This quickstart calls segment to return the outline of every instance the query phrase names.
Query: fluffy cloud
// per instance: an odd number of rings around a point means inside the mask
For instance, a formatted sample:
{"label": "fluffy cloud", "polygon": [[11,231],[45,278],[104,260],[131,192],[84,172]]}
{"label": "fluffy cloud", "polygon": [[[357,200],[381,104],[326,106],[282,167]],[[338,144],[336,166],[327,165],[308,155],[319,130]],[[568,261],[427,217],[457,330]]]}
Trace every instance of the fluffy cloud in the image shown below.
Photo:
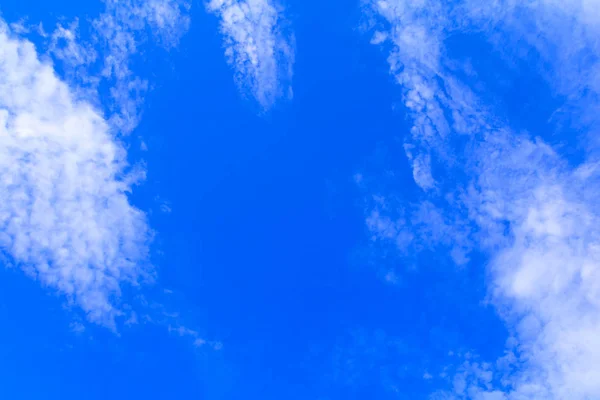
{"label": "fluffy cloud", "polygon": [[207,5],[208,10],[218,15],[221,21],[221,30],[225,38],[225,54],[229,63],[235,70],[235,80],[242,89],[250,92],[264,109],[271,107],[278,98],[285,97],[292,98],[291,78],[293,73],[294,53],[294,38],[292,34],[287,34],[284,27],[285,21],[279,8],[272,0],[211,0]]}
{"label": "fluffy cloud", "polygon": [[[494,143],[494,149],[484,148],[488,158],[481,154],[481,172],[477,182],[480,192],[475,196],[472,206],[483,226],[493,232],[498,225],[508,223],[510,227],[510,241],[494,254],[489,267],[493,277],[492,288],[497,302],[510,310],[506,316],[513,325],[520,342],[519,351],[525,356],[528,378],[519,377],[514,384],[513,399],[522,394],[532,398],[583,399],[600,396],[600,373],[596,367],[600,359],[600,341],[595,333],[600,330],[600,233],[598,229],[600,210],[593,199],[598,196],[599,175],[595,164],[584,164],[573,171],[548,145],[524,139],[505,138],[513,143]],[[533,370],[535,379],[530,379]]]}
{"label": "fluffy cloud", "polygon": [[79,98],[54,72],[52,65],[41,61],[32,43],[14,36],[3,22],[0,26],[0,188],[0,248],[13,262],[45,285],[61,292],[83,309],[91,321],[114,327],[115,317],[121,314],[117,305],[121,287],[124,283],[135,285],[142,279],[151,278],[152,270],[144,266],[150,234],[144,214],[130,204],[127,195],[136,177],[128,172],[124,147],[111,135],[109,126],[98,110]]}
{"label": "fluffy cloud", "polygon": [[143,176],[143,171],[127,166],[125,149],[115,136],[129,133],[138,125],[142,101],[149,84],[132,71],[131,64],[141,45],[151,36],[166,49],[174,48],[189,25],[188,4],[181,0],[107,0],[102,14],[83,27],[77,20],[66,26],[59,25],[52,33],[46,33],[40,24],[32,29],[19,24],[14,25],[22,35],[37,31],[45,40],[48,52],[64,75],[58,76],[52,65],[39,56],[32,43],[15,35],[4,22],[0,22],[0,142],[1,163],[0,247],[7,258],[46,286],[59,291],[83,310],[90,321],[115,328],[115,319],[130,308],[118,305],[122,288],[152,279],[153,272],[147,261],[148,243],[151,237],[145,214],[131,205],[128,196],[133,184]]}
{"label": "fluffy cloud", "polygon": [[[460,237],[467,237],[489,255],[490,296],[518,341],[510,351],[512,373],[499,379],[506,369],[498,366],[474,373],[464,372],[470,379],[458,379],[453,393],[436,394],[436,398],[455,399],[586,399],[600,397],[600,377],[597,366],[600,362],[600,342],[596,333],[600,331],[600,252],[598,192],[599,170],[593,140],[584,141],[584,161],[574,165],[540,137],[544,132],[533,132],[533,136],[516,133],[493,115],[493,106],[484,104],[457,76],[444,42],[451,33],[482,32],[507,58],[522,57],[518,46],[536,50],[542,60],[536,70],[558,95],[565,96],[570,129],[591,138],[597,127],[595,117],[589,110],[598,110],[600,50],[594,36],[600,27],[600,16],[592,1],[577,2],[537,1],[520,2],[504,1],[486,3],[466,1],[451,5],[435,0],[412,2],[400,0],[382,0],[369,4],[378,30],[372,42],[388,48],[391,72],[404,91],[404,103],[414,123],[404,148],[413,167],[415,181],[423,190],[427,204],[435,203],[442,219],[429,218],[426,223],[444,230],[452,237],[447,221],[462,221],[453,225]],[[400,232],[397,215],[377,207],[366,222],[379,239],[397,242]],[[440,242],[436,235],[417,236],[420,241]],[[451,177],[460,177],[458,185]],[[513,55],[507,48],[517,49]]]}

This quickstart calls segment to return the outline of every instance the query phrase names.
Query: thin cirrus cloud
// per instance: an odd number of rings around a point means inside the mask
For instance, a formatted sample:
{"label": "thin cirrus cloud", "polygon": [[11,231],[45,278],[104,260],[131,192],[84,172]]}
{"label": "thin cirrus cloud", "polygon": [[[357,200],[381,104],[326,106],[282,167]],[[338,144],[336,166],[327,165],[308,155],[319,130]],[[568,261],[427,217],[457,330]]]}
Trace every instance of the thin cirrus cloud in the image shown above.
{"label": "thin cirrus cloud", "polygon": [[[144,177],[144,171],[128,165],[126,151],[118,136],[132,132],[138,122],[147,83],[130,69],[131,60],[149,33],[166,48],[174,47],[189,24],[186,4],[176,0],[122,1],[109,0],[103,13],[92,22],[87,40],[81,39],[77,20],[66,27],[60,26],[48,35],[41,26],[36,29],[46,40],[47,52],[62,66],[63,76],[59,76],[47,57],[41,55],[31,42],[19,36],[5,22],[0,21],[0,142],[1,161],[0,249],[5,257],[43,285],[59,292],[85,312],[89,321],[115,329],[118,317],[134,321],[135,314],[119,300],[124,286],[136,286],[153,279],[154,271],[148,260],[149,243],[152,236],[145,213],[130,204],[129,195],[135,183]],[[98,92],[101,85],[110,90],[109,100],[103,99]],[[20,33],[28,33],[27,27],[17,26]]]}
{"label": "thin cirrus cloud", "polygon": [[[597,334],[600,330],[600,209],[597,204],[600,171],[593,134],[599,123],[590,111],[598,109],[600,50],[595,38],[600,27],[600,15],[591,2],[536,1],[519,4],[510,1],[487,3],[464,1],[452,4],[434,0],[411,2],[400,0],[370,2],[368,9],[376,30],[372,41],[388,50],[391,73],[403,89],[404,104],[413,122],[405,147],[407,158],[412,165],[415,183],[421,188],[424,203],[437,211],[422,217],[398,215],[395,210],[381,206],[385,201],[380,198],[366,220],[376,240],[391,242],[405,252],[414,240],[436,246],[440,238],[457,233],[462,251],[477,249],[489,255],[489,293],[511,332],[504,357],[482,364],[465,363],[455,374],[452,391],[434,393],[434,399],[566,399],[581,400],[600,397],[600,341]],[[535,49],[541,60],[534,68],[556,95],[567,99],[559,111],[565,114],[564,134],[581,136],[584,150],[582,161],[574,162],[543,138],[544,132],[518,133],[494,114],[494,105],[485,103],[456,73],[456,65],[446,45],[448,35],[480,33],[508,60],[528,53],[518,51],[520,46]],[[404,237],[407,217],[409,226],[428,224],[434,232],[439,224],[446,234]],[[453,175],[463,177],[459,183],[452,180]]]}
{"label": "thin cirrus cloud", "polygon": [[212,0],[206,5],[209,11],[219,16],[221,31],[224,37],[225,53],[228,62],[235,71],[235,80],[242,91],[251,94],[264,110],[270,109],[279,98],[291,98],[293,95],[291,83],[293,73],[294,55],[294,36],[285,30],[285,20],[279,5],[272,0]]}

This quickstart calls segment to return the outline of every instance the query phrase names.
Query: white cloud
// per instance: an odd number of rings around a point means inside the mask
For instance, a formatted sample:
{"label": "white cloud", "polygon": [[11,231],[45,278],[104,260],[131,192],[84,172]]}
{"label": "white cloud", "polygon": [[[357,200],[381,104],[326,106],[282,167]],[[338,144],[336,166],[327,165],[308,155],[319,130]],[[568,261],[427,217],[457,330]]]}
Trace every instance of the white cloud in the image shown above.
{"label": "white cloud", "polygon": [[[114,135],[130,133],[139,122],[143,97],[148,87],[148,82],[137,76],[130,67],[140,48],[150,35],[166,49],[174,47],[189,27],[188,4],[183,0],[107,0],[102,14],[88,24],[81,24],[78,20],[66,25],[60,25],[49,35],[41,25],[27,27],[24,20],[9,27],[0,20],[0,149],[1,155],[0,249],[11,260],[45,285],[60,292],[82,309],[91,321],[115,328],[115,317],[133,312],[126,305],[119,307],[119,299],[123,285],[138,285],[140,281],[152,279],[152,269],[147,263],[147,245],[151,235],[144,213],[129,204],[128,193],[135,182],[144,176],[142,170],[128,168],[125,149]],[[39,56],[31,43],[14,35],[35,32],[43,38],[48,52],[64,74],[60,78],[45,57]],[[109,98],[100,95],[100,89],[109,91]]]}
{"label": "white cloud", "polygon": [[[565,119],[571,125],[588,131],[586,151],[597,153],[600,144],[594,131],[598,130],[600,105],[599,97],[600,93],[600,42],[596,39],[600,33],[600,2],[596,0],[531,0],[524,2],[515,1],[481,2],[466,0],[457,12],[490,35],[490,41],[499,53],[509,58],[516,57],[525,59],[549,84],[552,90],[563,98],[564,103],[551,118],[556,120]],[[533,53],[536,57],[527,57]],[[594,132],[590,127],[593,123]]]}
{"label": "white cloud", "polygon": [[112,83],[111,94],[117,105],[117,111],[113,118],[114,123],[121,131],[128,132],[132,131],[139,122],[140,106],[144,95],[148,88],[148,83],[144,80],[137,77],[130,69],[130,58],[138,52],[138,47],[145,41],[145,31],[149,28],[155,38],[167,48],[175,47],[189,26],[190,20],[186,12],[189,7],[187,1],[177,0],[130,0],[126,1],[110,0],[106,2],[106,10],[94,23],[100,42],[104,43],[105,49],[105,58],[101,75]]}
{"label": "white cloud", "polygon": [[225,54],[229,63],[235,70],[235,80],[242,90],[248,90],[265,110],[270,108],[278,98],[285,97],[292,98],[291,78],[293,73],[294,53],[294,36],[286,32],[285,21],[279,6],[272,0],[211,0],[207,5],[208,10],[218,15],[221,20],[221,31],[225,38]]}
{"label": "white cloud", "polygon": [[[86,35],[81,35],[79,21],[75,21],[67,27],[60,25],[50,36],[49,51],[57,61],[61,62],[67,73],[67,78],[77,85],[88,89],[87,94],[91,97],[96,96],[100,84],[105,84],[110,92],[110,102],[102,105],[107,106],[111,127],[122,133],[130,133],[139,123],[143,98],[149,87],[148,83],[131,69],[132,60],[138,55],[140,48],[148,39],[148,34],[165,49],[170,49],[176,46],[188,28],[190,23],[188,12],[190,5],[184,0],[106,0],[104,12],[97,17],[85,31]],[[88,37],[84,41],[81,36]]]}
{"label": "white cloud", "polygon": [[96,61],[98,55],[95,49],[88,45],[80,44],[78,41],[79,21],[76,20],[67,27],[63,27],[60,23],[50,37],[51,41],[49,47],[50,51],[57,59],[74,68],[81,66],[86,66]]}
{"label": "white cloud", "polygon": [[86,329],[84,325],[82,323],[78,322],[73,322],[70,324],[70,328],[72,332],[76,334],[80,334],[84,333]]}
{"label": "white cloud", "polygon": [[443,109],[450,101],[444,89],[441,61],[443,50],[443,31],[448,22],[442,3],[436,0],[426,0],[413,2],[405,1],[389,1],[381,0],[367,3],[385,23],[374,34],[372,42],[379,45],[391,47],[388,59],[391,73],[404,90],[404,105],[413,120],[413,126],[405,145],[405,152],[412,165],[415,183],[425,191],[431,191],[437,187],[436,180],[431,170],[431,159],[434,155],[450,163],[451,157],[447,152],[446,145],[451,128],[445,118]]}
{"label": "white cloud", "polygon": [[188,328],[180,325],[175,327],[169,325],[168,330],[172,333],[179,335],[177,336],[188,338],[192,340],[192,345],[197,348],[201,348],[205,346],[209,346],[212,350],[218,351],[223,348],[223,344],[218,341],[208,341],[202,338],[197,331]]}
{"label": "white cloud", "polygon": [[0,247],[15,263],[48,287],[58,291],[82,308],[90,321],[114,327],[116,317],[121,314],[118,305],[122,285],[135,285],[142,279],[151,277],[152,270],[144,264],[147,254],[147,244],[150,234],[144,214],[130,204],[127,195],[137,176],[128,172],[125,149],[110,133],[109,126],[98,111],[87,102],[77,98],[76,93],[58,77],[50,64],[41,61],[32,43],[14,36],[3,22],[0,28],[0,192]]}
{"label": "white cloud", "polygon": [[440,208],[431,202],[426,201],[414,206],[399,205],[397,200],[392,201],[376,196],[369,206],[366,221],[367,227],[371,233],[373,241],[390,241],[405,256],[420,252],[427,248],[434,248],[439,251],[444,250],[448,251],[451,260],[460,265],[466,264],[469,260],[468,255],[473,246],[470,226],[456,213],[443,213]]}
{"label": "white cloud", "polygon": [[[537,71],[573,106],[568,108],[569,118],[588,122],[571,126],[590,129],[585,133],[594,136],[589,121],[595,118],[588,110],[599,110],[600,80],[596,77],[599,70],[600,48],[595,36],[600,28],[600,9],[597,1],[460,2],[452,8],[437,0],[405,1],[374,1],[371,6],[381,18],[374,42],[389,47],[391,72],[404,89],[404,100],[414,124],[405,149],[413,165],[415,181],[426,191],[425,196],[441,205],[433,209],[441,213],[441,219],[428,212],[422,222],[432,226],[432,235],[415,235],[420,241],[437,243],[442,238],[455,232],[477,239],[478,247],[490,255],[490,296],[517,339],[516,347],[510,350],[514,372],[504,377],[503,358],[496,365],[477,370],[470,369],[457,373],[453,393],[436,393],[435,399],[563,399],[582,400],[600,397],[600,294],[600,208],[597,203],[600,177],[592,145],[584,162],[574,167],[541,138],[515,133],[499,122],[474,93],[454,76],[444,46],[445,38],[452,32],[467,30],[487,33],[495,45],[514,43],[518,37],[538,51],[544,61]],[[396,223],[398,212],[375,206],[366,223],[379,240],[396,241],[406,222]],[[462,176],[466,183],[456,186],[446,177]],[[459,137],[469,145],[461,147],[447,139]],[[463,218],[476,224],[476,230],[468,231]],[[434,161],[443,166],[433,173],[430,166]],[[521,56],[502,49],[506,57]],[[412,231],[414,216],[410,216],[408,226]]]}
{"label": "white cloud", "polygon": [[[597,334],[600,330],[600,210],[594,200],[598,195],[599,174],[583,176],[580,169],[572,170],[564,166],[564,161],[544,144],[523,140],[511,145],[502,143],[502,150],[486,149],[481,156],[481,172],[477,181],[481,189],[472,205],[484,228],[502,223],[510,224],[511,239],[492,258],[490,269],[493,277],[492,288],[494,297],[500,306],[510,308],[506,318],[513,324],[524,356],[528,374],[535,373],[536,392],[531,393],[531,375],[517,380],[510,398],[530,398],[583,399],[600,397],[600,372],[596,366],[600,363],[600,339]],[[510,179],[511,187],[507,190],[505,182]]]}

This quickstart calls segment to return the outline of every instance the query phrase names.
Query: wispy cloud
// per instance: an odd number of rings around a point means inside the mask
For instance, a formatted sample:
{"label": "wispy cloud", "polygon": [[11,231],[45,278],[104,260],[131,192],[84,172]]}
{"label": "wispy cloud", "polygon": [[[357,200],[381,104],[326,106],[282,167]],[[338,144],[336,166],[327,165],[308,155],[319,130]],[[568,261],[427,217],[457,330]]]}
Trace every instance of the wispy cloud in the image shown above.
{"label": "wispy cloud", "polygon": [[218,341],[208,341],[202,338],[197,330],[190,329],[181,325],[175,326],[167,326],[170,333],[178,335],[178,336],[187,338],[192,340],[193,347],[199,348],[207,346],[217,351],[221,350],[223,348],[223,344]]}
{"label": "wispy cloud", "polygon": [[382,240],[391,242],[406,258],[427,248],[448,252],[452,261],[457,264],[462,265],[468,263],[468,256],[473,246],[471,227],[460,214],[444,212],[431,201],[424,201],[418,204],[406,206],[396,199],[388,199],[383,196],[373,196],[368,203],[368,214],[366,220],[366,225],[372,235],[371,240],[376,241]]}
{"label": "wispy cloud", "polygon": [[130,0],[126,1],[110,0],[106,4],[106,11],[93,22],[97,33],[96,40],[103,44],[105,57],[102,67],[101,76],[108,80],[110,87],[111,95],[115,102],[114,124],[126,133],[132,131],[139,122],[140,106],[144,95],[148,88],[148,82],[138,77],[130,68],[132,56],[136,55],[139,46],[144,43],[148,29],[158,42],[168,49],[177,45],[183,34],[187,31],[190,21],[187,11],[190,5],[185,0]]}
{"label": "wispy cloud", "polygon": [[120,133],[129,134],[139,123],[142,103],[149,86],[148,81],[133,71],[131,65],[138,55],[141,46],[145,44],[150,36],[160,45],[166,49],[175,47],[189,27],[190,21],[188,11],[190,6],[186,0],[106,0],[104,11],[88,25],[80,24],[77,20],[66,26],[60,25],[50,34],[42,33],[50,39],[49,52],[66,71],[68,79],[92,95],[96,95],[101,85],[110,92],[108,101],[99,102],[108,112],[110,125]]}
{"label": "wispy cloud", "polygon": [[91,321],[114,327],[116,317],[120,315],[118,301],[123,283],[134,285],[146,278],[151,278],[152,270],[144,263],[147,253],[147,242],[151,235],[144,214],[129,203],[127,194],[138,177],[134,170],[127,168],[125,148],[110,134],[109,126],[100,113],[87,102],[79,99],[69,86],[59,79],[50,64],[41,61],[32,43],[14,36],[3,22],[0,26],[0,189],[3,198],[0,204],[0,247],[17,264],[48,287],[58,290],[81,307]]}
{"label": "wispy cloud", "polygon": [[[438,399],[586,399],[600,397],[600,342],[596,333],[600,330],[600,250],[598,193],[599,171],[593,142],[583,142],[587,154],[579,164],[566,159],[542,138],[544,132],[518,134],[493,114],[493,105],[485,104],[458,76],[445,44],[450,33],[481,32],[509,59],[523,55],[508,53],[506,43],[516,43],[516,38],[526,38],[517,45],[534,48],[543,60],[535,71],[543,77],[557,94],[565,97],[570,120],[567,132],[591,136],[597,126],[589,110],[598,110],[600,89],[595,73],[599,70],[600,48],[593,38],[600,25],[599,11],[589,2],[534,1],[523,3],[505,1],[486,3],[466,1],[452,5],[434,0],[411,2],[400,0],[380,0],[369,4],[376,17],[372,22],[377,29],[373,42],[388,49],[391,72],[403,89],[405,105],[414,123],[404,149],[413,167],[415,181],[424,191],[423,197],[443,218],[421,220],[434,227],[464,234],[465,221],[472,225],[466,235],[489,256],[490,296],[515,336],[517,343],[506,352],[512,356],[510,374],[498,366],[506,362],[506,356],[484,369],[467,368],[458,374],[453,392],[435,394]],[[376,205],[366,222],[378,239],[397,243],[400,233],[397,211],[388,212]],[[421,243],[438,243],[436,235],[418,238]]]}
{"label": "wispy cloud", "polygon": [[235,70],[235,80],[242,90],[250,93],[264,109],[268,109],[281,97],[291,98],[293,95],[291,83],[293,73],[294,55],[294,35],[289,33],[280,6],[273,0],[211,0],[207,5],[208,10],[218,15],[221,21],[221,31],[225,38],[225,54],[229,63]]}

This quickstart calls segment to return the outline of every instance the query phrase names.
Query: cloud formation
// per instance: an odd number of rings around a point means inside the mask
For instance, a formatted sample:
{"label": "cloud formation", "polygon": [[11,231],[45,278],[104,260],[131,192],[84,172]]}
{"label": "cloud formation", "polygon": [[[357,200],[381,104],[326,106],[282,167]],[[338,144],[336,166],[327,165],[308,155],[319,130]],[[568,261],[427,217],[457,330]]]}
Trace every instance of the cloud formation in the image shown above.
{"label": "cloud formation", "polygon": [[[587,399],[600,397],[600,377],[597,366],[600,362],[600,342],[596,334],[600,329],[600,243],[598,228],[600,209],[597,205],[599,169],[593,138],[597,122],[589,110],[598,110],[600,89],[596,76],[600,66],[600,50],[594,37],[600,26],[600,17],[594,1],[584,2],[550,0],[525,2],[502,1],[489,3],[466,1],[451,4],[434,0],[414,2],[399,0],[379,0],[368,5],[376,31],[373,42],[388,49],[391,72],[403,89],[404,104],[414,124],[404,148],[412,165],[415,183],[423,189],[423,198],[442,215],[442,219],[429,218],[426,223],[448,230],[454,226],[458,234],[466,237],[489,256],[490,296],[517,340],[507,350],[506,356],[482,370],[461,372],[452,392],[435,394],[438,399]],[[568,160],[542,137],[546,132],[517,133],[493,114],[494,105],[484,103],[456,72],[456,64],[445,47],[450,34],[471,34],[475,32],[483,35],[508,60],[528,56],[522,48],[535,49],[541,60],[534,70],[547,82],[556,95],[567,99],[561,112],[569,114],[565,134],[580,133],[586,153],[580,163]],[[366,221],[378,239],[399,243],[398,214],[376,207]],[[439,237],[418,237],[421,242],[439,243]]]}
{"label": "cloud formation", "polygon": [[59,291],[82,308],[91,321],[113,327],[119,314],[118,301],[123,284],[135,285],[152,275],[152,269],[144,264],[148,252],[147,244],[151,234],[144,214],[130,204],[127,195],[138,176],[127,167],[125,149],[112,135],[107,122],[91,104],[78,98],[76,93],[58,77],[50,64],[41,61],[32,42],[13,36],[6,24],[0,23],[0,194],[0,249],[17,265],[46,286]]}
{"label": "cloud formation", "polygon": [[[132,67],[140,60],[139,52],[151,39],[167,50],[175,47],[189,26],[188,3],[182,0],[105,0],[103,13],[85,24],[77,20],[46,33],[42,25],[26,26],[25,20],[9,25],[0,19],[0,239],[0,256],[6,265],[17,267],[51,291],[60,294],[68,303],[84,312],[88,322],[98,324],[115,331],[121,326],[143,323],[170,326],[178,317],[166,311],[161,304],[148,301],[138,289],[141,285],[153,283],[155,272],[148,255],[153,233],[147,224],[146,214],[130,203],[129,195],[134,186],[146,176],[141,165],[129,166],[122,138],[136,128],[141,115],[143,99],[150,84]],[[198,333],[177,323],[179,334],[192,340],[196,347],[208,346],[216,351],[222,347],[221,342],[204,340]],[[79,315],[70,327],[74,333],[82,334],[86,327]],[[40,48],[36,49],[24,36],[36,34],[42,37]],[[136,293],[134,302],[145,310],[132,307],[130,291]],[[163,212],[170,212],[168,205],[162,204]]]}
{"label": "cloud formation", "polygon": [[75,84],[87,90],[88,95],[96,96],[101,85],[110,92],[107,101],[99,102],[108,112],[110,125],[120,133],[127,134],[133,131],[139,123],[142,103],[149,86],[148,81],[134,72],[131,66],[141,46],[147,42],[149,35],[157,43],[167,50],[174,48],[189,28],[190,20],[188,13],[190,6],[186,0],[106,0],[105,10],[87,26],[82,27],[77,20],[67,26],[59,25],[49,36],[49,51],[67,72],[67,78]]}
{"label": "cloud formation", "polygon": [[291,84],[294,60],[294,36],[285,29],[285,21],[279,6],[272,0],[212,0],[206,5],[209,11],[219,16],[221,29],[225,42],[225,54],[229,64],[235,69],[235,79],[242,91],[248,91],[265,110],[271,107],[280,97],[289,98],[293,96]]}
{"label": "cloud formation", "polygon": [[76,20],[49,33],[40,25],[33,28],[46,39],[44,45],[63,76],[58,75],[53,66],[38,54],[32,43],[15,35],[31,33],[32,29],[16,23],[17,33],[0,20],[0,129],[1,170],[0,247],[6,257],[46,286],[59,291],[86,313],[89,321],[115,329],[115,318],[131,312],[130,306],[119,306],[122,288],[153,279],[153,271],[147,260],[148,246],[152,233],[147,224],[145,214],[130,204],[128,194],[136,182],[144,177],[144,170],[128,167],[125,148],[116,137],[131,132],[139,122],[142,102],[149,83],[135,74],[131,66],[141,46],[151,37],[168,50],[176,45],[189,26],[188,3],[180,0],[106,0],[104,12],[85,26]]}

